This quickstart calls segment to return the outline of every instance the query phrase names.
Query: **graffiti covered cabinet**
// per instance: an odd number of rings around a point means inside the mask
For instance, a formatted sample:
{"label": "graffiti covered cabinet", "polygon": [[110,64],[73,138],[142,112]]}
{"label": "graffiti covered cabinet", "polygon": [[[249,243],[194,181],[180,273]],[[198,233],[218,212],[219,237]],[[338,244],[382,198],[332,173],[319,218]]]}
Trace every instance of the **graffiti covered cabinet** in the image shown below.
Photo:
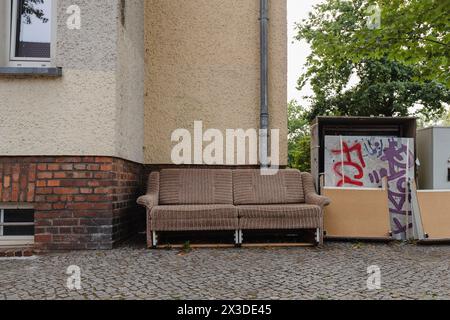
{"label": "graffiti covered cabinet", "polygon": [[389,208],[393,235],[397,238],[406,238],[409,230],[413,228],[411,214],[411,191],[408,186],[408,181],[413,181],[415,172],[414,139],[393,137],[357,136],[325,136],[325,187],[356,188],[381,188],[383,178],[387,178],[388,186]]}

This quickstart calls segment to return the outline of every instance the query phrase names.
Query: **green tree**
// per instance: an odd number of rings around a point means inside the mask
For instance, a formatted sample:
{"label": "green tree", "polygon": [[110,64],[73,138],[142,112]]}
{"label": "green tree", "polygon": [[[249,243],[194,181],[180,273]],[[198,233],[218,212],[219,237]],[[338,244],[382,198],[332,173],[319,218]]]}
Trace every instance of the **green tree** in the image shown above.
{"label": "green tree", "polygon": [[369,60],[353,65],[359,82],[351,88],[329,93],[322,91],[325,84],[314,87],[315,95],[311,97],[312,107],[307,119],[311,120],[319,115],[380,116],[402,116],[415,115],[427,122],[439,119],[445,110],[445,105],[450,99],[450,91],[444,86],[436,81],[418,82],[413,80],[415,69],[384,58],[379,60]]}
{"label": "green tree", "polygon": [[373,15],[379,11],[380,17],[380,24],[374,28],[361,28],[355,32],[355,41],[348,44],[348,50],[354,49],[353,59],[358,60],[370,58],[376,59],[385,56],[392,60],[397,60],[408,65],[414,65],[420,73],[420,77],[430,80],[436,80],[449,86],[449,77],[450,37],[449,32],[450,0],[371,0],[367,2],[369,9],[366,14]]}
{"label": "green tree", "polygon": [[[407,50],[408,54],[393,49],[402,42],[407,48],[410,37],[417,38],[421,28],[408,23],[412,31],[408,33],[408,37],[393,37],[392,31],[398,23],[390,18],[392,14],[386,9],[391,5],[384,1],[378,1],[381,8],[381,24],[378,29],[369,28],[367,21],[369,9],[375,2],[370,0],[345,1],[341,0],[328,0],[322,4],[317,5],[307,19],[297,24],[298,40],[304,39],[311,45],[312,53],[308,58],[306,65],[307,69],[298,82],[300,89],[309,81],[315,94],[311,97],[312,107],[307,118],[311,119],[318,115],[395,116],[417,115],[427,121],[441,118],[445,104],[449,102],[449,87],[442,82],[442,74],[438,71],[434,71],[435,80],[429,77],[431,71],[424,71],[431,66],[424,67],[423,57],[419,49]],[[428,50],[434,52],[435,62],[440,70],[445,69],[447,47],[431,42],[427,39]],[[430,33],[442,40],[442,34],[447,34],[439,21],[432,25]],[[418,1],[396,1],[397,6],[403,3],[399,8],[410,7],[410,4]],[[359,80],[353,87],[349,87],[350,79],[356,75]],[[405,14],[411,19],[422,11],[410,13],[409,8]],[[431,10],[435,12],[442,5],[434,5]],[[377,40],[373,40],[374,35],[378,35]],[[436,18],[445,19],[439,14]],[[384,36],[389,31],[390,36]],[[414,55],[414,60],[409,55]]]}
{"label": "green tree", "polygon": [[289,167],[298,169],[303,172],[310,172],[310,140],[311,142],[309,127],[309,123],[306,112],[298,104],[296,100],[291,100],[288,104],[288,151]]}
{"label": "green tree", "polygon": [[304,109],[303,110],[296,100],[291,100],[288,104],[288,131],[289,137],[295,140],[300,137],[309,134],[309,122],[306,117],[307,113]]}
{"label": "green tree", "polygon": [[447,112],[443,119],[443,125],[448,126],[450,126],[450,107],[447,111]]}
{"label": "green tree", "polygon": [[334,63],[349,60],[355,63],[369,59],[376,60],[385,57],[405,64],[414,66],[418,69],[420,77],[430,80],[434,79],[449,86],[449,60],[450,52],[449,42],[450,38],[449,31],[450,0],[328,0],[322,4],[318,5],[305,22],[300,25],[300,37],[307,39],[313,35],[317,39],[312,43],[315,54],[322,57],[334,57]]}

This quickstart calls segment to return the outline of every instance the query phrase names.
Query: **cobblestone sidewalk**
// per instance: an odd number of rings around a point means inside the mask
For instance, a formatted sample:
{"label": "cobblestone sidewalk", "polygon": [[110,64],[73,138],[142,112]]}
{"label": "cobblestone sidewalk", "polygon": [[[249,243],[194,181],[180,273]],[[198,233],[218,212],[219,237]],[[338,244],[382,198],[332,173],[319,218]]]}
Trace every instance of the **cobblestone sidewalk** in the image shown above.
{"label": "cobblestone sidewalk", "polygon": [[[397,244],[370,244],[328,243],[322,248],[244,249],[199,249],[187,254],[181,254],[176,250],[147,250],[141,247],[126,246],[110,251],[102,251],[58,253],[29,258],[0,258],[0,299],[450,299],[450,246],[420,246]],[[68,276],[65,271],[71,264],[81,267],[81,291],[70,291],[65,287]],[[382,275],[382,289],[373,291],[367,289],[367,268],[372,265],[379,265]]]}

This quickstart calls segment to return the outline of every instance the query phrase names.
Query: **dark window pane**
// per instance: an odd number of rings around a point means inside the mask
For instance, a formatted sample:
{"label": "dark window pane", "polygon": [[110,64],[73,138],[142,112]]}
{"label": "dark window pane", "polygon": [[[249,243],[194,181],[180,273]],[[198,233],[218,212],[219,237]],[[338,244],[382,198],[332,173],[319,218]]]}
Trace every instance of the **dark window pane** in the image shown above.
{"label": "dark window pane", "polygon": [[34,210],[20,209],[18,210],[4,210],[4,223],[15,223],[30,222],[34,222]]}
{"label": "dark window pane", "polygon": [[34,226],[4,226],[3,229],[3,236],[33,236],[34,234]]}
{"label": "dark window pane", "polygon": [[16,28],[16,40],[15,55],[16,57],[39,58],[50,58],[51,28],[51,14],[52,0],[37,0],[33,1],[29,0],[19,0],[18,2]]}

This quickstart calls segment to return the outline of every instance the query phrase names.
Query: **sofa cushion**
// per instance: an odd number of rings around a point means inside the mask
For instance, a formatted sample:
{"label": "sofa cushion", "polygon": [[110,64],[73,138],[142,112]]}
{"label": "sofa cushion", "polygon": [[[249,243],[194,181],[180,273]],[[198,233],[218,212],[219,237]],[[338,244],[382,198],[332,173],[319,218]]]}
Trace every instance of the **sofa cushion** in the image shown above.
{"label": "sofa cushion", "polygon": [[238,219],[237,208],[232,205],[173,205],[169,206],[157,206],[152,209],[150,216],[150,222],[153,230],[158,231],[179,231],[202,230],[236,230],[238,227]]}
{"label": "sofa cushion", "polygon": [[233,171],[233,181],[234,203],[237,205],[275,204],[285,204],[304,203],[305,199],[301,174],[298,170],[281,170],[275,175],[267,176],[261,175],[261,171],[257,169],[244,169]]}
{"label": "sofa cushion", "polygon": [[232,183],[232,174],[231,170],[215,169],[166,169],[161,171],[160,176],[160,189],[159,204],[164,205],[203,204],[233,204]]}
{"label": "sofa cushion", "polygon": [[321,228],[323,219],[322,211],[319,206],[302,204],[287,204],[285,205],[262,205],[238,206],[238,214],[240,218],[240,225],[241,229],[298,229]]}

